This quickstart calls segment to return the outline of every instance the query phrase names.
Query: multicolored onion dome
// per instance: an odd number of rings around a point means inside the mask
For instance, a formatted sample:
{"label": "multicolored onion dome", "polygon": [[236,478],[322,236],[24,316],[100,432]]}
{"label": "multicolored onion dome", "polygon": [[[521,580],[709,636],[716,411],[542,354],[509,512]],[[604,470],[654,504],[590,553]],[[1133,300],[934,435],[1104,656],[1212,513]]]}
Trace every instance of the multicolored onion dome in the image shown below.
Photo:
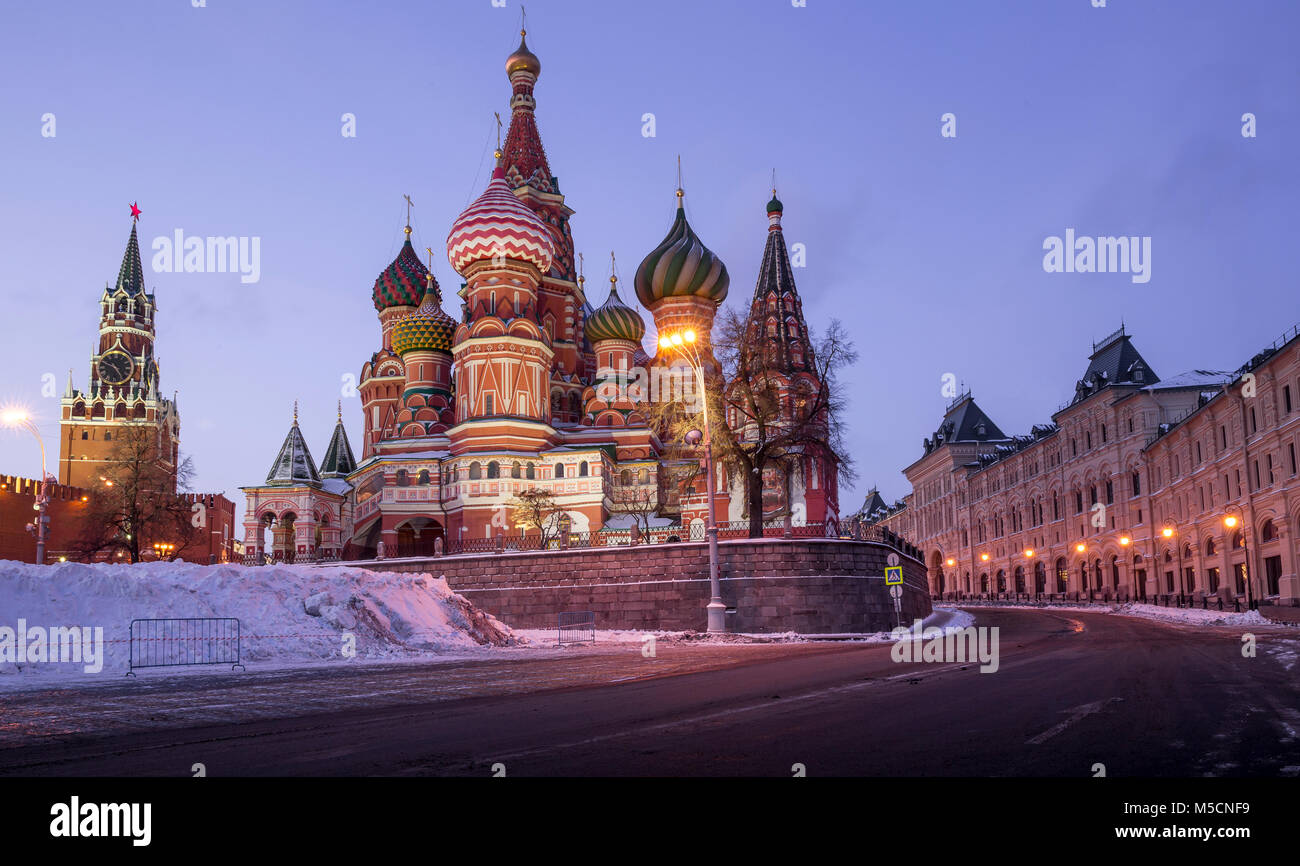
{"label": "multicolored onion dome", "polygon": [[724,263],[700,241],[688,223],[679,189],[676,218],[666,238],[640,263],[635,278],[635,289],[640,302],[648,308],[665,298],[695,296],[712,300],[719,304],[726,298],[729,285],[729,277]]}
{"label": "multicolored onion dome", "polygon": [[447,239],[448,258],[453,268],[462,275],[471,264],[501,255],[507,258],[532,263],[544,274],[549,272],[555,253],[554,239],[545,223],[511,191],[502,166],[498,165],[485,192],[457,218]]}
{"label": "multicolored onion dome", "polygon": [[776,196],[774,191],[773,197],[767,205],[766,211],[770,214],[783,212],[783,204]]}
{"label": "multicolored onion dome", "polygon": [[381,312],[388,308],[396,306],[418,306],[421,302],[429,272],[412,247],[408,226],[406,241],[395,259],[378,277],[375,283],[372,295],[375,308]]}
{"label": "multicolored onion dome", "polygon": [[414,312],[399,319],[393,329],[392,340],[394,351],[401,355],[416,351],[431,351],[451,354],[453,335],[456,328],[456,322],[442,310],[440,295],[435,282],[431,279],[419,306]]}
{"label": "multicolored onion dome", "polygon": [[540,59],[527,48],[526,41],[526,31],[521,31],[521,42],[519,48],[507,58],[506,69],[509,76],[518,71],[527,71],[535,77],[539,77],[541,66]]}
{"label": "multicolored onion dome", "polygon": [[637,312],[622,301],[618,294],[616,277],[611,277],[611,288],[609,296],[603,305],[590,314],[586,319],[585,332],[588,339],[593,344],[606,340],[623,340],[639,342],[645,334],[645,324]]}

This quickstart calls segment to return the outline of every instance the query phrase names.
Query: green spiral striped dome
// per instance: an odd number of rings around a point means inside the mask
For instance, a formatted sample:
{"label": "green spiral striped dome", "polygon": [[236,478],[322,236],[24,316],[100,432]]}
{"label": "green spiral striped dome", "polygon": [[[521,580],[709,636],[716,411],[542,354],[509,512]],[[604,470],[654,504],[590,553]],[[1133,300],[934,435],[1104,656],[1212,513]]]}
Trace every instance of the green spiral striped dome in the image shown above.
{"label": "green spiral striped dome", "polygon": [[416,351],[434,351],[451,355],[453,336],[457,324],[442,310],[440,298],[436,285],[430,280],[420,305],[414,312],[399,319],[393,329],[392,342],[394,350],[399,356]]}
{"label": "green spiral striped dome", "polygon": [[719,304],[726,298],[729,286],[729,277],[725,264],[701,242],[688,223],[679,190],[679,202],[675,220],[666,238],[639,265],[635,278],[635,289],[640,302],[649,309],[664,298],[694,296],[713,300]]}
{"label": "green spiral striped dome", "polygon": [[611,290],[607,300],[587,318],[585,328],[586,337],[593,344],[607,340],[623,340],[639,342],[645,334],[645,324],[637,312],[622,301],[617,291],[617,279],[611,276]]}

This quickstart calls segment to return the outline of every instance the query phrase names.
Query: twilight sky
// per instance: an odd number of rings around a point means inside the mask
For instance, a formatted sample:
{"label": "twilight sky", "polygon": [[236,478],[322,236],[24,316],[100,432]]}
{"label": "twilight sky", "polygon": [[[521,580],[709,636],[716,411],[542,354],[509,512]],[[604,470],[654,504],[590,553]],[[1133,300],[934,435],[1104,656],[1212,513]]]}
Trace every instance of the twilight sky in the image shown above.
{"label": "twilight sky", "polygon": [[[952,372],[1009,435],[1050,419],[1086,366],[1091,344],[1125,321],[1140,351],[1163,378],[1191,368],[1234,369],[1300,319],[1293,265],[1297,170],[1300,5],[1286,1],[1110,0],[1104,9],[1087,0],[806,0],[701,0],[665,3],[538,0],[528,4],[529,44],[544,63],[536,94],[543,144],[569,204],[594,303],[602,302],[610,249],[626,280],[671,224],[676,154],[682,154],[690,222],[731,271],[730,303],[749,303],[765,238],[771,170],[777,170],[788,242],[806,244],[808,265],[795,273],[811,327],[843,318],[863,357],[846,381],[859,480],[842,491],[842,511],[855,510],[873,483],[891,500],[909,491],[901,473],[944,413],[941,377]],[[317,461],[323,456],[346,375],[356,376],[379,340],[370,288],[401,246],[405,193],[412,195],[416,248],[432,247],[446,308],[455,315],[458,283],[442,246],[453,218],[487,183],[496,110],[509,117],[505,59],[518,43],[518,0],[341,2],[278,0],[100,2],[6,3],[0,27],[0,290],[7,318],[0,330],[0,402],[31,406],[56,460],[58,403],[70,366],[78,388],[86,385],[103,284],[115,279],[130,226],[129,202],[139,200],[147,282],[159,298],[159,355],[164,391],[179,390],[182,452],[194,456],[197,490],[224,491],[243,506],[237,487],[263,480],[300,400],[302,428]],[[244,285],[237,274],[152,273],[150,243],[179,229],[187,235],[260,238],[261,280]],[[1043,241],[1073,228],[1077,234],[1150,236],[1151,280],[1135,284],[1127,273],[1045,273]],[[39,456],[31,437],[0,430],[0,473],[38,476]],[[343,402],[352,443],[362,441],[356,396]],[[941,137],[941,114],[955,113],[957,137]],[[1241,136],[1243,113],[1256,114],[1257,138]],[[341,136],[343,113],[356,115],[356,138]],[[656,114],[657,136],[642,137],[644,113]],[[42,397],[42,376],[58,377],[55,397]],[[56,137],[41,136],[44,114],[54,113]]]}

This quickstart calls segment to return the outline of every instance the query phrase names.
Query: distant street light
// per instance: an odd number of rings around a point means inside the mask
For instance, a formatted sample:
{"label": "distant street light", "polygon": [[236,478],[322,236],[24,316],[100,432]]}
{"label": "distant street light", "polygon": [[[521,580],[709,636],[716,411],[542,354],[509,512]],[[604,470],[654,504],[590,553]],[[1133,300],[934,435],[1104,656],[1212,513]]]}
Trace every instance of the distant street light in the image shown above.
{"label": "distant street light", "polygon": [[41,458],[41,484],[36,499],[35,509],[39,513],[35,525],[29,525],[36,539],[36,564],[45,564],[46,543],[48,538],[50,517],[47,512],[50,492],[49,488],[51,480],[47,473],[45,448],[40,434],[27,411],[19,408],[9,408],[0,413],[0,425],[16,429],[25,429],[35,437],[40,448]]}

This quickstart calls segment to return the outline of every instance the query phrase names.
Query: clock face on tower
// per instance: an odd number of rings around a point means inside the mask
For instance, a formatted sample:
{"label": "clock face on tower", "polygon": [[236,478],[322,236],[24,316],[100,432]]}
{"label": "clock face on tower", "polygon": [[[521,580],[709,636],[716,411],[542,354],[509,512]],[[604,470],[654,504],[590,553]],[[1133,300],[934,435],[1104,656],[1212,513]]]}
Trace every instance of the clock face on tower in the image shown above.
{"label": "clock face on tower", "polygon": [[103,354],[98,363],[98,372],[100,380],[110,385],[120,385],[130,379],[134,366],[131,357],[123,351],[114,350]]}

